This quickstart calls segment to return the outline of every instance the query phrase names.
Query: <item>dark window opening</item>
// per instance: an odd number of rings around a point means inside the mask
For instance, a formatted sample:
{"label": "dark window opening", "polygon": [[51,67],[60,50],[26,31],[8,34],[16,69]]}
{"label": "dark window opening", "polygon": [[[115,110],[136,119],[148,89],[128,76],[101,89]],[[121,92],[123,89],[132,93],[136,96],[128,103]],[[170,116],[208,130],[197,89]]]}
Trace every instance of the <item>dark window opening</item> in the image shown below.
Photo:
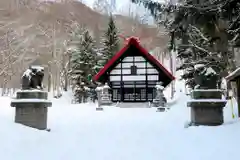
{"label": "dark window opening", "polygon": [[137,75],[137,66],[131,66],[131,75]]}

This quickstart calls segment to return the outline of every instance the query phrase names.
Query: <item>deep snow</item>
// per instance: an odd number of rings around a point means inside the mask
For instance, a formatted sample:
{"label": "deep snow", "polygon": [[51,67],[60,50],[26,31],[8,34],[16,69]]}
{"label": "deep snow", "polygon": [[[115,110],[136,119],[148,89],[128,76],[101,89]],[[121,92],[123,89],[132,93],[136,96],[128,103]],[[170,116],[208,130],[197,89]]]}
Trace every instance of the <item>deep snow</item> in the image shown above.
{"label": "deep snow", "polygon": [[[184,128],[185,123],[189,120],[189,111],[186,106],[187,96],[177,90],[176,96],[178,101],[167,113],[156,112],[156,108],[128,108],[104,107],[104,111],[95,111],[95,104],[84,104],[86,105],[70,104],[69,96],[65,95],[62,99],[57,100],[53,98],[53,107],[49,109],[49,114],[48,125],[51,130],[50,132],[36,130],[14,123],[14,108],[9,107],[10,99],[6,97],[1,97],[0,100],[1,105],[0,110],[0,143],[1,141],[0,151],[1,159],[8,160],[106,160],[202,160],[211,160],[216,159],[220,160],[237,159],[238,155],[238,138],[240,134],[240,124],[236,118],[232,120],[231,113],[231,108],[229,103],[225,109],[225,124],[218,127],[194,127]],[[177,82],[175,86],[181,86],[181,82]]]}

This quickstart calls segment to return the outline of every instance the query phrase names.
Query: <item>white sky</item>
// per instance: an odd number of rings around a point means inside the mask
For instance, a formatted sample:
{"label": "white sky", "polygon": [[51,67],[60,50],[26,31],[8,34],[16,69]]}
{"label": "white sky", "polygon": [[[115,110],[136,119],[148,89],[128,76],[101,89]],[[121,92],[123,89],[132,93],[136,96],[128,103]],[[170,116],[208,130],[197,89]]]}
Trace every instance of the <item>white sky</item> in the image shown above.
{"label": "white sky", "polygon": [[[154,24],[154,21],[152,17],[149,13],[147,9],[146,9],[142,6],[140,6],[136,4],[131,3],[131,0],[116,0],[116,9],[115,13],[123,15],[128,16],[131,14],[135,15],[136,14],[140,15],[138,16],[143,16],[144,14],[144,17],[147,21],[148,24]],[[79,0],[81,1],[90,7],[92,7],[95,0]],[[178,1],[176,0],[153,0],[151,1],[161,2],[163,3],[169,1]],[[110,1],[112,0],[107,0]]]}
{"label": "white sky", "polygon": [[[125,15],[129,15],[129,9],[131,13],[132,14],[136,14],[136,13],[141,16],[145,14],[145,15],[148,14],[148,11],[142,6],[137,5],[130,2],[130,0],[116,0],[116,9],[115,13]],[[92,7],[93,4],[95,0],[83,0],[81,1],[90,7]],[[148,23],[153,23],[153,20],[149,13],[148,19]],[[160,0],[155,0],[158,1]]]}
{"label": "white sky", "polygon": [[[129,5],[133,6],[137,6],[136,5],[131,3],[130,0],[116,0],[116,5],[117,11],[120,11],[125,10],[127,13],[129,9]],[[95,0],[82,0],[83,2],[89,6],[92,6]]]}

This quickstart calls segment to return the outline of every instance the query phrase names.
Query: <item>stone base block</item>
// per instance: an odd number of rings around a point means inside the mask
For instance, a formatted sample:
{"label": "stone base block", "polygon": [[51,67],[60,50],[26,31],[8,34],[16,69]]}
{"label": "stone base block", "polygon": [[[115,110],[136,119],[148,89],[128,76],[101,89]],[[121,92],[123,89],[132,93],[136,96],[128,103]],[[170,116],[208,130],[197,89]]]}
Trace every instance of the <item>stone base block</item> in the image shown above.
{"label": "stone base block", "polygon": [[103,108],[102,107],[98,107],[97,106],[96,111],[103,111]]}
{"label": "stone base block", "polygon": [[157,112],[163,112],[167,109],[164,107],[158,107],[157,110]]}
{"label": "stone base block", "polygon": [[212,102],[205,100],[205,102],[188,102],[188,107],[191,107],[191,123],[194,125],[201,125],[214,126],[223,124],[224,120],[223,113],[223,107],[224,107],[226,103],[225,101],[213,102]]}
{"label": "stone base block", "polygon": [[18,123],[31,127],[38,129],[43,130],[47,129],[47,116],[48,108],[46,107],[39,106],[35,105],[34,107],[31,105],[26,105],[23,107],[16,107],[15,120],[16,123]]}
{"label": "stone base block", "polygon": [[46,130],[47,128],[47,117],[48,107],[52,106],[52,102],[48,101],[47,99],[48,93],[44,91],[36,90],[24,90],[17,92],[17,96],[16,99],[12,100],[11,105],[11,106],[16,108],[15,117],[15,122],[18,123],[34,128],[42,130]]}
{"label": "stone base block", "polygon": [[194,99],[222,99],[222,94],[223,94],[221,90],[217,89],[211,89],[207,90],[201,89],[195,89],[197,90],[193,90],[191,93],[191,98]]}
{"label": "stone base block", "polygon": [[164,100],[160,100],[154,99],[152,103],[152,107],[154,107],[165,106],[165,104]]}
{"label": "stone base block", "polygon": [[159,104],[158,103],[154,103],[153,101],[152,106],[153,107],[159,107]]}
{"label": "stone base block", "polygon": [[112,101],[101,101],[101,105],[112,105]]}
{"label": "stone base block", "polygon": [[47,99],[48,95],[48,92],[39,90],[21,90],[17,92],[16,95],[16,99]]}

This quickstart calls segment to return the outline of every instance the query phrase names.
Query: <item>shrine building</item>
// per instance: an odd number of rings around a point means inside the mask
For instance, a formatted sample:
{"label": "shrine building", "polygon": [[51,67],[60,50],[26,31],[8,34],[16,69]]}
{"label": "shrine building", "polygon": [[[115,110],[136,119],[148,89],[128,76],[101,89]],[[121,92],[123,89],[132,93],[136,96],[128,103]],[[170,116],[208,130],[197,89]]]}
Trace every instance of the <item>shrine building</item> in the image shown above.
{"label": "shrine building", "polygon": [[108,61],[106,65],[94,76],[94,80],[103,83],[108,83],[111,89],[112,95],[112,102],[145,102],[152,101],[155,97],[155,86],[157,82],[162,81],[164,88],[172,82],[175,78],[166,68],[146,50],[141,46],[139,40],[136,38],[132,37],[128,39],[128,40],[126,45]]}

